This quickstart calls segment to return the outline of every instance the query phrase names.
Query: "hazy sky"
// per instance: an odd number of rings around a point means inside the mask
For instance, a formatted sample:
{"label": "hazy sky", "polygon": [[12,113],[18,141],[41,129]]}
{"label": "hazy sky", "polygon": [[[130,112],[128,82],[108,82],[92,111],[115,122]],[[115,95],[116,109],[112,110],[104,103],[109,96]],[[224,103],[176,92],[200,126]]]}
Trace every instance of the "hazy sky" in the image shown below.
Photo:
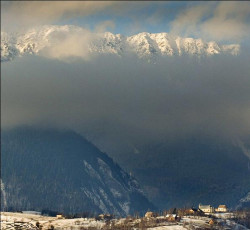
{"label": "hazy sky", "polygon": [[243,47],[240,56],[220,56],[199,60],[186,57],[167,58],[160,60],[157,64],[153,64],[133,58],[118,59],[113,57],[101,57],[88,60],[79,59],[68,62],[43,57],[29,56],[16,59],[10,62],[2,63],[1,69],[2,81],[2,127],[11,127],[25,124],[34,125],[56,126],[64,128],[70,128],[87,135],[98,143],[111,143],[115,141],[134,146],[152,141],[184,137],[188,135],[202,134],[217,135],[231,138],[250,135],[250,86],[249,49],[247,45],[249,40],[249,20],[250,6],[249,2],[135,2],[82,2],[38,1],[28,2],[2,2],[2,30],[17,32],[24,31],[34,26],[48,24],[70,24],[79,25],[91,31],[104,31],[108,30],[116,33],[131,34],[144,31],[151,32],[168,32],[185,36],[200,37],[206,40],[240,43]]}

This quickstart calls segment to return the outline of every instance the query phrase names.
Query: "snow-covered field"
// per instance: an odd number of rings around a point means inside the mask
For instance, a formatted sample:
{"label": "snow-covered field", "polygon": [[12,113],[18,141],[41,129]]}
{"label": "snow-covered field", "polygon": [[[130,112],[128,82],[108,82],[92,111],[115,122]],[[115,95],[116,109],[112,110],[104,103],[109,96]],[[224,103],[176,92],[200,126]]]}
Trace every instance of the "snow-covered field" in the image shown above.
{"label": "snow-covered field", "polygon": [[[182,218],[179,222],[170,222],[164,221],[165,217],[148,219],[147,218],[135,219],[128,219],[124,218],[120,219],[115,219],[109,222],[105,222],[104,220],[96,220],[92,218],[59,219],[55,217],[44,216],[24,213],[23,213],[1,212],[1,230],[15,229],[34,230],[38,230],[37,226],[39,221],[40,229],[45,230],[87,230],[89,229],[94,230],[103,229],[101,230],[116,229],[122,229],[121,227],[127,226],[131,227],[125,229],[134,229],[132,230],[142,229],[140,224],[144,223],[143,229],[156,230],[174,230],[197,229],[209,229],[212,227],[209,223],[212,218],[206,217],[198,217],[186,216]],[[223,218],[216,219],[217,224],[213,225],[213,229],[238,230],[247,230],[248,228],[237,224],[231,220],[224,218],[228,215],[223,215]],[[158,219],[164,220],[159,222],[155,221]],[[149,222],[151,227],[146,227]]]}
{"label": "snow-covered field", "polygon": [[182,226],[178,225],[172,225],[170,226],[162,226],[151,228],[148,229],[150,230],[185,230],[187,229]]}
{"label": "snow-covered field", "polygon": [[[93,228],[97,229],[101,229],[105,225],[105,221],[95,221],[97,220],[91,218],[63,219],[58,219],[55,217],[50,217],[38,215],[28,214],[18,213],[2,212],[1,215],[1,229],[16,229],[14,228],[10,228],[8,227],[12,227],[13,223],[16,226],[25,224],[23,223],[28,223],[31,227],[36,226],[37,221],[41,226],[42,224],[44,230],[51,228],[52,224],[54,227],[54,229],[65,229],[63,230],[71,229],[69,230],[76,229]],[[24,228],[22,229],[25,229],[25,225]]]}

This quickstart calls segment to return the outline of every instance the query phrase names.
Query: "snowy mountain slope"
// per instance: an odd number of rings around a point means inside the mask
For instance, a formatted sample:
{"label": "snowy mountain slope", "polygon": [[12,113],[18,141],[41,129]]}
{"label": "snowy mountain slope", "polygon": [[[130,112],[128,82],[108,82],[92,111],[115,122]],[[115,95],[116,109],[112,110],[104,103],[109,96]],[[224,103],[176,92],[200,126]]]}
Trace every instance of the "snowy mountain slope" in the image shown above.
{"label": "snowy mountain slope", "polygon": [[15,57],[19,55],[19,51],[16,47],[15,43],[16,43],[14,36],[8,35],[7,33],[3,32],[1,32],[1,61],[9,61],[13,59]]}
{"label": "snowy mountain slope", "polygon": [[250,206],[250,192],[249,192],[245,195],[247,196],[245,196],[241,199],[240,200],[238,204],[237,208],[249,208]]}
{"label": "snowy mountain slope", "polygon": [[207,56],[217,54],[228,54],[237,55],[240,51],[240,45],[236,44],[226,45],[220,45],[215,42],[206,42],[200,39],[175,37],[167,33],[148,33],[144,32],[128,37],[118,34],[113,34],[109,32],[101,33],[92,33],[80,27],[68,25],[62,26],[49,25],[32,29],[23,34],[15,35],[9,35],[5,32],[1,32],[1,61],[8,61],[17,56],[21,56],[25,54],[34,54],[39,55],[47,49],[52,48],[60,43],[65,44],[64,42],[68,39],[72,42],[72,47],[60,47],[60,49],[67,49],[68,55],[74,56],[70,49],[72,49],[76,46],[84,47],[84,52],[87,52],[89,55],[112,54],[123,56],[129,53],[134,54],[140,58],[153,59],[166,56],[183,55]]}
{"label": "snowy mountain slope", "polygon": [[240,200],[242,202],[250,202],[250,191],[245,197]]}
{"label": "snowy mountain slope", "polygon": [[1,193],[6,197],[3,197],[2,209],[7,210],[35,210],[40,211],[47,209],[67,213],[78,213],[86,211],[93,213],[110,213],[123,216],[134,213],[136,211],[144,211],[153,206],[145,197],[136,180],[124,171],[105,154],[99,151],[96,147],[74,132],[67,131],[43,130],[21,128],[2,133],[2,162],[4,162],[2,169]]}

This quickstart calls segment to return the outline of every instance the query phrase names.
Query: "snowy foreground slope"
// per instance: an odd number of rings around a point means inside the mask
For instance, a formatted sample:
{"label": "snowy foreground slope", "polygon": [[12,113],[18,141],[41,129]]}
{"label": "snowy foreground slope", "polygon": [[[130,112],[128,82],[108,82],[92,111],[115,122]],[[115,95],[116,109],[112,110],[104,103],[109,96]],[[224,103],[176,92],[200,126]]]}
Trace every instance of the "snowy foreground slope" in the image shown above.
{"label": "snowy foreground slope", "polygon": [[148,33],[144,32],[131,36],[124,36],[120,34],[113,34],[109,32],[103,33],[93,33],[80,27],[68,25],[61,26],[48,25],[32,29],[22,34],[8,34],[4,32],[1,32],[1,61],[9,61],[17,56],[21,56],[27,54],[31,54],[42,55],[59,58],[60,57],[75,56],[87,58],[89,55],[112,54],[120,56],[131,54],[138,56],[139,58],[156,59],[160,57],[169,56],[193,55],[196,56],[208,56],[216,54],[224,54],[237,55],[240,51],[240,47],[238,44],[224,45],[220,45],[213,41],[209,42],[206,42],[201,39],[188,38],[184,38],[177,36],[173,36],[167,33]]}
{"label": "snowy foreground slope", "polygon": [[58,219],[55,217],[51,217],[36,215],[19,213],[3,212],[1,214],[1,230],[14,229],[22,229],[26,229],[35,230],[37,225],[39,224],[40,228],[44,230],[52,229],[59,230],[87,230],[89,229],[94,230],[103,229],[101,230],[116,229],[133,229],[135,230],[139,229],[158,230],[168,230],[203,229],[217,229],[224,230],[222,229],[233,230],[246,230],[249,229],[241,225],[237,224],[233,221],[229,219],[220,218],[216,219],[216,224],[209,224],[212,218],[208,217],[202,217],[186,216],[182,218],[178,221],[168,221],[164,216],[160,216],[155,218],[126,218],[106,220],[97,220],[94,218],[86,218],[64,219]]}

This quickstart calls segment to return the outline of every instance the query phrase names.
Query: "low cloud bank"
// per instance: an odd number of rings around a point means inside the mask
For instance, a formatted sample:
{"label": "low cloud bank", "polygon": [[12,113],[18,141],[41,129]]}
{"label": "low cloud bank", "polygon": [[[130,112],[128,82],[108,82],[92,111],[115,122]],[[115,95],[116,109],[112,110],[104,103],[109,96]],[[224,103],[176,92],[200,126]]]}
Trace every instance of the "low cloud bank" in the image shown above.
{"label": "low cloud bank", "polygon": [[69,63],[43,57],[31,56],[16,59],[11,62],[2,63],[2,128],[8,128],[23,125],[30,125],[67,128],[73,129],[85,135],[97,143],[102,144],[130,145],[135,146],[167,139],[176,139],[191,135],[210,135],[231,138],[250,135],[250,80],[249,76],[250,68],[248,62],[249,58],[247,50],[239,56],[213,56],[198,60],[190,57],[169,57],[163,58],[156,64],[151,64],[137,58],[118,58],[111,55],[103,57],[93,58],[88,61],[77,59]]}

